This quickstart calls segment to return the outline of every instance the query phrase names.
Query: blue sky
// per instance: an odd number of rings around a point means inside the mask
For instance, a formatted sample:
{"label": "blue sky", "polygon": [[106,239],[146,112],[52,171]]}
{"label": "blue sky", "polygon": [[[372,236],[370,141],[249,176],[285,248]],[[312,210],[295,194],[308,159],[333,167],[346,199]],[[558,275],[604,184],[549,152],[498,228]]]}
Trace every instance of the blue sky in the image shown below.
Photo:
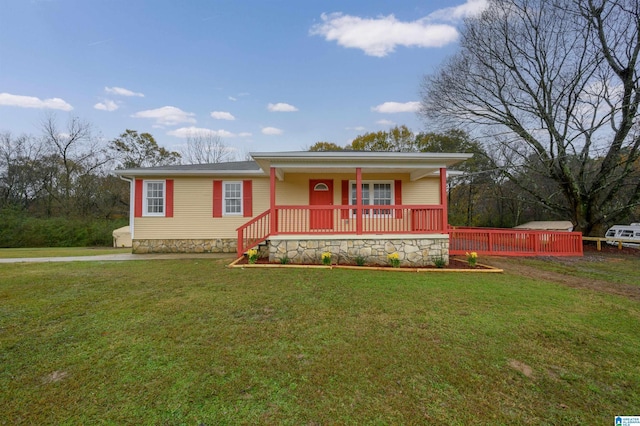
{"label": "blue sky", "polygon": [[151,133],[161,145],[178,151],[189,133],[219,135],[225,144],[242,154],[252,151],[300,150],[322,140],[345,145],[359,134],[405,124],[416,132],[425,128],[416,113],[422,76],[435,70],[454,51],[462,18],[480,12],[486,0],[414,1],[303,1],[281,0],[260,1],[78,0],[0,0],[0,132],[38,134],[40,123],[49,112],[54,112],[61,127],[73,115],[90,122],[101,136],[109,141],[127,129]]}

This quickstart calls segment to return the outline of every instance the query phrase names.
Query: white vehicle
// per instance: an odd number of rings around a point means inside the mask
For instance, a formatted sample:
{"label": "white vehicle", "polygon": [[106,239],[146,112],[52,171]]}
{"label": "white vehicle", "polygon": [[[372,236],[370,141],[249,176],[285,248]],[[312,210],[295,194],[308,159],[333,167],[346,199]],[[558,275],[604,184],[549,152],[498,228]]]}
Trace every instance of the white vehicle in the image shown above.
{"label": "white vehicle", "polygon": [[632,223],[629,225],[615,225],[608,229],[605,235],[606,238],[611,238],[614,240],[609,240],[606,242],[613,245],[617,245],[619,240],[624,240],[623,246],[636,247],[640,247],[640,223]]}

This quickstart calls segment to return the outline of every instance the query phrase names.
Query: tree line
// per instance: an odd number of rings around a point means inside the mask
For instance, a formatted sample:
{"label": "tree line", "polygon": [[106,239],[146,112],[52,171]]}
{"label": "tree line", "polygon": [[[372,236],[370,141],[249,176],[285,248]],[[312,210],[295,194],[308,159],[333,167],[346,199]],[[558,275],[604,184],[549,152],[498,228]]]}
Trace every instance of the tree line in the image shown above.
{"label": "tree line", "polygon": [[40,123],[40,135],[13,135],[9,132],[0,133],[0,247],[75,245],[110,245],[112,229],[128,224],[129,204],[129,184],[113,175],[113,169],[145,167],[183,163],[213,163],[233,159],[233,154],[218,137],[196,133],[188,138],[181,152],[172,151],[160,146],[151,134],[128,129],[113,140],[105,141],[91,124],[76,117],[70,118],[62,127],[54,115],[49,115]]}

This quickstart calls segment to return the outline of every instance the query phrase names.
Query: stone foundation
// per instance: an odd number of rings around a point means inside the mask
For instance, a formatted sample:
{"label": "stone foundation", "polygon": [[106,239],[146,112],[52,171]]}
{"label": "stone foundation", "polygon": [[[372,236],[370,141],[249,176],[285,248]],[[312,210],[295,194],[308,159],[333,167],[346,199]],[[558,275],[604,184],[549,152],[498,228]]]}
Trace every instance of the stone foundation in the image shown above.
{"label": "stone foundation", "polygon": [[146,239],[144,240],[134,240],[132,244],[132,253],[137,254],[160,253],[235,253],[237,249],[237,239],[186,239],[182,240],[172,239]]}
{"label": "stone foundation", "polygon": [[332,264],[357,264],[356,259],[360,258],[367,265],[390,265],[387,256],[392,253],[398,253],[400,266],[413,267],[433,266],[436,260],[442,259],[447,265],[449,261],[449,235],[435,234],[421,237],[407,235],[383,237],[379,236],[358,236],[354,238],[347,236],[342,236],[338,239],[315,238],[306,236],[284,237],[272,237],[269,241],[269,262],[281,262],[284,257],[288,258],[291,263],[310,264],[321,264],[321,256],[323,252],[332,252]]}

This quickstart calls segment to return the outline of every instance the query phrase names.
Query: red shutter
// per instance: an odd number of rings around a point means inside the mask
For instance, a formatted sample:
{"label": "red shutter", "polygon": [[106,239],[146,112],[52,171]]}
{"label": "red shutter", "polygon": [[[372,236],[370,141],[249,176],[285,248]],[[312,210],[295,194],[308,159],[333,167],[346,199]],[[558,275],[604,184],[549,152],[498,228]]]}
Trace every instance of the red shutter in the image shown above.
{"label": "red shutter", "polygon": [[[342,180],[342,205],[345,206],[349,204],[349,180]],[[341,218],[344,219],[348,219],[349,215],[349,210],[345,208],[341,208]]]}
{"label": "red shutter", "polygon": [[252,210],[252,180],[243,180],[243,217],[253,217]]}
{"label": "red shutter", "polygon": [[[400,180],[395,180],[394,185],[395,201],[393,202],[397,205],[402,205],[402,181]],[[397,219],[401,219],[403,216],[403,210],[401,209],[396,209],[395,216]]]}
{"label": "red shutter", "polygon": [[165,203],[166,210],[165,213],[165,217],[173,217],[174,192],[174,179],[167,179],[165,182],[165,194],[166,198]]}
{"label": "red shutter", "polygon": [[213,217],[222,217],[222,200],[223,196],[222,189],[222,181],[218,180],[213,180]]}
{"label": "red shutter", "polygon": [[143,203],[143,180],[139,179],[135,179],[134,198],[134,217],[142,217]]}

